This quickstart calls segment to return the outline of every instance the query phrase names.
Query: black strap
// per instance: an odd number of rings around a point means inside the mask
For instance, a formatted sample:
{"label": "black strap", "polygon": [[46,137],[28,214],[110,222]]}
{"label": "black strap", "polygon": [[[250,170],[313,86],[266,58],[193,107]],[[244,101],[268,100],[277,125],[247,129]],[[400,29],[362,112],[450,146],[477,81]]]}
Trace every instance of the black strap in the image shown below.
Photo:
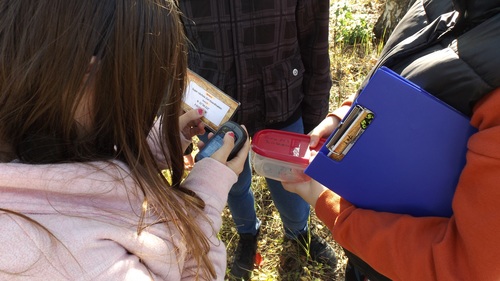
{"label": "black strap", "polygon": [[358,270],[367,278],[371,281],[390,281],[392,280],[388,278],[375,270],[368,264],[358,257],[345,249],[344,250],[345,253],[348,258],[348,262],[353,266],[354,270]]}

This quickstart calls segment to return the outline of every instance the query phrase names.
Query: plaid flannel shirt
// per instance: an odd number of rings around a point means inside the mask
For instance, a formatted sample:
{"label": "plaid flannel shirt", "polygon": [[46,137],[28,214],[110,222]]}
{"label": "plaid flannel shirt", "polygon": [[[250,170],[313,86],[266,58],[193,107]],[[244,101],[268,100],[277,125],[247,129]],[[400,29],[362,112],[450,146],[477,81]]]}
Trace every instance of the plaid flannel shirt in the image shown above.
{"label": "plaid flannel shirt", "polygon": [[180,0],[180,7],[184,14],[185,29],[191,45],[189,56],[189,67],[241,103],[235,117],[236,121],[247,126],[251,135],[262,128],[280,128],[296,120],[302,115],[306,131],[310,130],[325,118],[328,111],[329,93],[331,85],[330,66],[328,48],[329,1],[319,0]]}

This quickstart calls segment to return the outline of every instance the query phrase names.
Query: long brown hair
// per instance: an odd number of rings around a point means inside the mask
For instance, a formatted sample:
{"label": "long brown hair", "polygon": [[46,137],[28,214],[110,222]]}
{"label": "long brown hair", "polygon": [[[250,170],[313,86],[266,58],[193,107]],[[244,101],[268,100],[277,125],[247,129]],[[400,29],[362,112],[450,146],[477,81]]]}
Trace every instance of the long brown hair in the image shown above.
{"label": "long brown hair", "polygon": [[[187,64],[186,53],[186,41],[175,0],[91,0],[79,1],[57,0],[37,0],[27,1],[7,0],[0,3],[0,146],[9,146],[8,155],[26,163],[81,162],[118,159],[127,163],[146,199],[138,226],[138,233],[145,227],[143,220],[147,212],[154,211],[162,221],[173,223],[184,239],[191,255],[198,261],[200,278],[215,278],[214,266],[208,259],[209,242],[193,218],[202,216],[204,203],[193,194],[180,186],[184,170],[178,118],[181,113],[181,100],[184,89]],[[162,121],[161,132],[163,150],[172,178],[170,183],[163,177],[146,140],[156,116]],[[81,103],[91,104],[90,127],[75,121],[75,112]],[[85,94],[91,86],[93,94],[88,102]]]}

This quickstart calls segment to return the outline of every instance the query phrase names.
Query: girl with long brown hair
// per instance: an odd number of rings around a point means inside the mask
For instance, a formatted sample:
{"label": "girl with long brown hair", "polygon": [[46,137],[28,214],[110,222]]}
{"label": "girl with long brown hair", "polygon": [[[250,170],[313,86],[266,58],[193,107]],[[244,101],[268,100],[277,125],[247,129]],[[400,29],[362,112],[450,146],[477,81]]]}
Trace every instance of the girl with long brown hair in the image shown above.
{"label": "girl with long brown hair", "polygon": [[[248,140],[240,154],[230,161],[226,160],[234,143],[231,133],[226,134],[223,147],[212,156],[197,163],[187,178],[183,179],[184,172],[183,153],[193,135],[203,133],[202,111],[194,110],[182,113],[181,103],[185,86],[187,47],[175,0],[88,0],[84,1],[50,0],[22,1],[0,0],[0,244],[0,279],[88,280],[195,279],[211,280],[224,278],[226,259],[225,247],[216,236],[222,222],[220,215],[227,198],[227,193],[241,171],[249,148]],[[167,179],[163,174],[164,170],[171,176]]]}

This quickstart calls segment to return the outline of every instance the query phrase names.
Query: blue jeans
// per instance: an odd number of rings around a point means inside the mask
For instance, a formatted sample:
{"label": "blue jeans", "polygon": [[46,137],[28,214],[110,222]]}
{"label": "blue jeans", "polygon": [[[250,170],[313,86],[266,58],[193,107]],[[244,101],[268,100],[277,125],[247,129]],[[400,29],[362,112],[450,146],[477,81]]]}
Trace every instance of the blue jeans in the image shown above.
{"label": "blue jeans", "polygon": [[[238,233],[251,234],[255,235],[260,227],[261,222],[256,216],[254,195],[251,189],[252,171],[250,164],[249,158],[247,158],[243,171],[239,176],[238,181],[232,187],[228,196],[228,205],[237,229]],[[280,182],[265,178],[275,205],[280,215],[285,231],[286,236],[292,238],[306,231],[308,227],[308,221],[310,213],[310,205],[297,194],[286,191]],[[298,118],[300,119],[288,126],[280,129],[280,130],[299,133],[304,133],[302,118]],[[206,136],[200,136],[200,139],[206,140]]]}

